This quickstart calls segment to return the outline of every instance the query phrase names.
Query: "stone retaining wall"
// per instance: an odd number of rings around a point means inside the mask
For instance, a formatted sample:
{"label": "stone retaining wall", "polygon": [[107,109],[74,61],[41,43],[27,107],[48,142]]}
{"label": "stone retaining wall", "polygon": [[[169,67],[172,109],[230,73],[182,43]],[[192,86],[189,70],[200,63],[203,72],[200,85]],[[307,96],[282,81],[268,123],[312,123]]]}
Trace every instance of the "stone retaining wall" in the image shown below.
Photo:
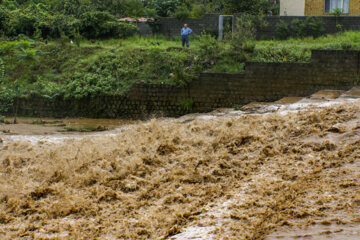
{"label": "stone retaining wall", "polygon": [[275,101],[283,97],[292,96],[301,97],[310,95],[319,90],[326,89],[347,90],[354,86],[359,78],[360,51],[329,51],[317,50],[312,52],[312,63],[246,63],[245,72],[241,74],[202,73],[197,81],[193,81],[186,89],[168,85],[136,84],[126,96],[100,96],[95,98],[75,99],[64,100],[63,98],[49,99],[33,96],[26,99],[20,99],[20,105],[19,114],[24,116],[49,117],[93,117],[116,118],[131,118],[139,119],[154,116],[179,116],[191,112],[207,112],[222,107],[238,107],[254,101]]}

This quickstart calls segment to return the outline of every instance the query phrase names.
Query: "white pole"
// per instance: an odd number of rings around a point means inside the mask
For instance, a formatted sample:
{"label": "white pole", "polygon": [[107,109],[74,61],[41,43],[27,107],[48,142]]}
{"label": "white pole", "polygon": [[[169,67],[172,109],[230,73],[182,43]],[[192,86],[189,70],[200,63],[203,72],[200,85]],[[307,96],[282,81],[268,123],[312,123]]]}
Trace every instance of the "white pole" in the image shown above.
{"label": "white pole", "polygon": [[225,16],[221,15],[219,17],[219,33],[218,40],[220,40],[220,42],[223,38],[223,23],[224,17]]}
{"label": "white pole", "polygon": [[219,18],[219,29],[218,34],[219,32],[218,40],[223,40],[223,35],[224,35],[223,31],[224,19],[226,17],[231,17],[232,19],[232,33],[234,32],[235,28],[235,16],[233,15],[220,15]]}

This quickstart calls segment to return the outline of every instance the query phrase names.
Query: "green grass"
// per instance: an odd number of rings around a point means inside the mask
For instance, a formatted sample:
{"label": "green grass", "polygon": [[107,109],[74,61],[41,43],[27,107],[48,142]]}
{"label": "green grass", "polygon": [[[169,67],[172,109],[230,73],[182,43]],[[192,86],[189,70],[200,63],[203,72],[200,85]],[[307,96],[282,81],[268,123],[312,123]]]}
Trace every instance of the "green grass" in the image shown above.
{"label": "green grass", "polygon": [[321,49],[338,50],[360,50],[360,32],[345,32],[321,37],[315,39],[311,37],[300,39],[279,40],[259,41],[256,42],[255,53],[251,60],[251,61],[270,62],[306,62],[310,61],[311,57],[311,50]]}
{"label": "green grass", "polygon": [[275,48],[283,47],[288,48],[311,49],[324,49],[328,48],[335,49],[342,49],[344,44],[350,44],[352,49],[356,50],[360,50],[360,32],[344,32],[342,33],[334,34],[321,37],[315,39],[311,37],[300,39],[292,39],[280,41],[281,40],[262,41],[258,41],[256,45],[257,47],[262,48],[266,47]]}
{"label": "green grass", "polygon": [[[157,35],[146,37],[142,37],[138,35],[134,36],[126,39],[110,39],[98,41],[91,41],[85,40],[81,42],[81,46],[88,47],[98,46],[105,49],[124,49],[128,48],[133,49],[147,49],[151,48],[155,46],[159,47],[161,49],[166,49],[172,47],[181,47],[181,37],[174,37],[170,38],[162,35]],[[191,40],[191,48],[196,48],[199,42],[198,37],[194,36]]]}

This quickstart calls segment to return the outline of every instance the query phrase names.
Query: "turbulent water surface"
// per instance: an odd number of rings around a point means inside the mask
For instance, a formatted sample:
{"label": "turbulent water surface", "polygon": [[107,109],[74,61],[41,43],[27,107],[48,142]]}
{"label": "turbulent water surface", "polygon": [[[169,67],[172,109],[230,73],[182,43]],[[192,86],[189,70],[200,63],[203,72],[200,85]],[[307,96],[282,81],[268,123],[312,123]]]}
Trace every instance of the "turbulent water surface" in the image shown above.
{"label": "turbulent water surface", "polygon": [[128,123],[111,131],[87,134],[30,134],[1,134],[0,150],[0,239],[238,239],[359,239],[360,233],[360,103],[357,99],[359,89],[354,89],[345,93],[337,91],[320,92],[307,99],[288,98],[271,104],[253,103],[238,111],[223,109],[204,115],[198,114],[188,115],[178,119],[154,119],[146,122]]}

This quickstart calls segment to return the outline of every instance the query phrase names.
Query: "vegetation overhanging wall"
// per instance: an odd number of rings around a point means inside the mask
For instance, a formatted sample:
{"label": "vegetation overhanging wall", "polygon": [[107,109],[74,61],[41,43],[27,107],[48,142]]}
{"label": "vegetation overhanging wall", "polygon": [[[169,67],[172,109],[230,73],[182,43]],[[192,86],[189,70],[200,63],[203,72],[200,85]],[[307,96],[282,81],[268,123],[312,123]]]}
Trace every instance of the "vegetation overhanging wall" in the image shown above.
{"label": "vegetation overhanging wall", "polygon": [[95,98],[73,99],[66,100],[62,97],[55,99],[49,99],[33,96],[28,98],[20,99],[19,114],[25,116],[48,117],[92,117],[141,119],[156,116],[178,116],[192,112],[207,112],[222,107],[237,107],[255,101],[274,101],[286,96],[307,96],[319,90],[326,89],[347,90],[356,84],[359,77],[360,51],[337,51],[315,50],[312,54],[312,63],[247,63],[243,74],[228,74],[202,73],[199,79],[192,82],[188,87],[183,88],[167,85],[141,84],[134,85],[130,92],[125,96],[99,96]]}

